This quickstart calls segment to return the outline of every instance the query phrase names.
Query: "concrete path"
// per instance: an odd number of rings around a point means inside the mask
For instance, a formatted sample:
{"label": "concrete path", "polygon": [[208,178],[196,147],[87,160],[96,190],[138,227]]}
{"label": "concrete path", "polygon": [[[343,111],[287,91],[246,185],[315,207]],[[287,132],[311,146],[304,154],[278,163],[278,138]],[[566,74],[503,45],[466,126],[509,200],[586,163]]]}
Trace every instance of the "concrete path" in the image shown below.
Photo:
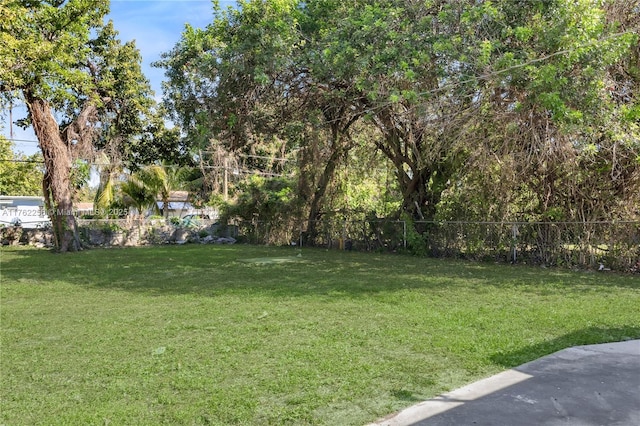
{"label": "concrete path", "polygon": [[374,424],[378,426],[463,426],[467,425],[480,426],[561,426],[640,426],[640,339],[624,342],[596,345],[579,346],[563,350],[413,406]]}

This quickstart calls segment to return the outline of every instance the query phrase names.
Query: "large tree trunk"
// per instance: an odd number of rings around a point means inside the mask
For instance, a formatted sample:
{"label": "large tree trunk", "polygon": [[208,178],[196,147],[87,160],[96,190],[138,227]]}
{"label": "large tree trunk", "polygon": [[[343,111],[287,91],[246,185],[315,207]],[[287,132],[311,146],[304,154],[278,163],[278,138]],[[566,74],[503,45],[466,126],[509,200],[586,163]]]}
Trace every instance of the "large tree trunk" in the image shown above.
{"label": "large tree trunk", "polygon": [[308,216],[308,222],[305,243],[310,245],[313,244],[318,234],[317,229],[318,222],[321,218],[321,202],[329,185],[333,179],[340,156],[344,154],[344,150],[335,150],[328,160],[317,184],[312,199]]}
{"label": "large tree trunk", "polygon": [[341,159],[353,146],[353,142],[348,135],[349,128],[362,116],[360,111],[345,113],[352,110],[344,105],[339,106],[331,105],[323,107],[323,114],[331,130],[331,154],[325,165],[324,169],[317,184],[316,184],[309,210],[307,232],[305,240],[307,244],[313,244],[318,234],[317,229],[318,221],[322,218],[321,208],[323,199],[328,188],[334,177],[336,169]]}
{"label": "large tree trunk", "polygon": [[413,176],[409,177],[405,171],[401,168],[397,170],[399,187],[402,193],[403,201],[401,212],[408,214],[414,221],[431,221],[435,218],[439,204],[452,172],[445,164],[441,164],[439,168],[434,171],[431,167],[424,167],[413,172]]}
{"label": "large tree trunk", "polygon": [[349,119],[346,125],[341,127],[339,121],[328,114],[328,109],[325,113],[326,118],[331,124],[331,145],[332,149],[330,157],[326,161],[323,171],[315,187],[308,216],[308,220],[307,231],[305,240],[306,244],[313,245],[317,237],[317,226],[322,216],[321,209],[323,199],[328,188],[334,177],[336,169],[342,157],[352,148],[352,140],[346,135],[349,128],[357,119],[357,115]]}
{"label": "large tree trunk", "polygon": [[47,102],[34,96],[26,90],[24,94],[33,128],[43,154],[45,166],[45,172],[43,182],[43,189],[46,209],[52,223],[56,249],[61,252],[81,250],[81,246],[77,233],[76,221],[73,212],[72,195],[70,178],[72,162],[71,156],[67,147],[61,139],[58,125]]}

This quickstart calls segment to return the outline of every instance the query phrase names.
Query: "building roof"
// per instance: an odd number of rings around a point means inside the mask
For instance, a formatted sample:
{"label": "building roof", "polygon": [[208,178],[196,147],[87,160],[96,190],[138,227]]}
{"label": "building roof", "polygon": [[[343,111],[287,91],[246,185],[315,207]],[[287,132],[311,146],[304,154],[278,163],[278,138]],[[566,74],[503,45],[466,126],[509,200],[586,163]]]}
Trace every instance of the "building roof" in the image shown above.
{"label": "building roof", "polygon": [[75,208],[80,211],[92,211],[94,208],[94,203],[92,202],[76,202],[78,203],[74,203]]}
{"label": "building roof", "polygon": [[[189,202],[183,201],[172,201],[168,202],[168,209],[171,210],[183,210],[187,211],[193,209],[193,207]],[[162,209],[163,207],[163,202],[159,201],[160,202],[157,202],[158,209]]]}
{"label": "building roof", "polygon": [[0,195],[0,201],[5,200],[35,200],[44,201],[44,198],[41,196],[24,196],[4,195]]}
{"label": "building roof", "polygon": [[169,193],[169,197],[168,201],[171,202],[187,202],[188,200],[189,192],[187,191],[172,191]]}

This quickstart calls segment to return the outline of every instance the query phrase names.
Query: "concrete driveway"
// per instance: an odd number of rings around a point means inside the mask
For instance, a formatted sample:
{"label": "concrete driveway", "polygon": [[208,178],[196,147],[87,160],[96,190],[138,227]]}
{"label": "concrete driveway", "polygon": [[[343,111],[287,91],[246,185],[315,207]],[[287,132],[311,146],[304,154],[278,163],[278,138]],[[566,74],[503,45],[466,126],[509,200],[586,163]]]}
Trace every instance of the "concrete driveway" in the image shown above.
{"label": "concrete driveway", "polygon": [[568,426],[640,426],[640,339],[616,343],[572,347],[544,357],[413,406],[374,424],[378,426],[443,426],[488,425],[495,426]]}

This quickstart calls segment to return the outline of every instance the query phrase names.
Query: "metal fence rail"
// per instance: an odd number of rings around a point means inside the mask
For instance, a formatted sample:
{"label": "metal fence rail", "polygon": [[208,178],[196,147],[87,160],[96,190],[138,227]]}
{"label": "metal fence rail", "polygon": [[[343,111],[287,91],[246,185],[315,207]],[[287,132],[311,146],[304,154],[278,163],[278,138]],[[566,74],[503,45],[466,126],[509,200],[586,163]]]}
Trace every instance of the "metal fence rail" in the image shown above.
{"label": "metal fence rail", "polygon": [[393,251],[406,248],[406,229],[407,223],[403,221],[386,221],[382,220],[370,221],[321,220],[312,222],[308,221],[299,221],[287,223],[277,223],[260,221],[244,222],[236,222],[241,240],[253,244],[280,245],[293,245],[323,247],[330,249],[338,249],[368,251]]}
{"label": "metal fence rail", "polygon": [[[290,220],[276,222],[254,221],[235,221],[227,225],[203,220],[200,226],[219,236],[236,238],[240,242],[263,245],[292,245],[323,247],[329,249],[388,252],[408,252],[418,255],[476,260],[521,263],[539,265],[619,270],[623,271],[640,272],[640,221],[602,222],[523,222],[421,221],[415,222],[384,220],[348,220],[328,219],[314,222]],[[123,229],[139,228],[143,224],[148,227],[178,226],[182,225],[170,225],[163,220],[141,222],[129,219],[117,221],[79,221],[81,228],[112,228]]]}
{"label": "metal fence rail", "polygon": [[306,221],[286,223],[278,223],[255,221],[236,224],[243,241],[254,244],[281,245],[290,244],[314,246],[337,249],[368,251],[404,251],[435,257],[450,257],[489,261],[512,262],[552,266],[601,268],[640,272],[640,222],[631,221],[619,222],[444,222],[423,221],[415,222],[377,220],[373,221],[324,220],[311,223]]}
{"label": "metal fence rail", "polygon": [[507,261],[547,265],[601,267],[629,270],[635,267],[640,259],[640,222],[523,222],[507,223],[485,222],[443,222],[430,224],[430,229],[426,236],[428,246],[433,256],[458,256],[476,259]]}

